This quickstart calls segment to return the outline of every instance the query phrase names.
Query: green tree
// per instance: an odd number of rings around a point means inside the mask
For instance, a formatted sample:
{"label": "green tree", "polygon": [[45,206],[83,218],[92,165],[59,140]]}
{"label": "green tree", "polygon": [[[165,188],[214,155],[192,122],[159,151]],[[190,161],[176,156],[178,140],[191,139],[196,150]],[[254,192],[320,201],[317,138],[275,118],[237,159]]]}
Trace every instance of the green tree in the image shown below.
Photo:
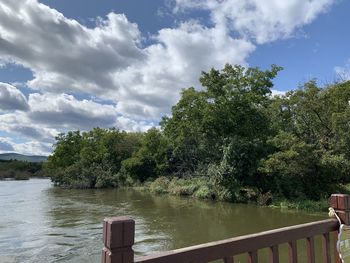
{"label": "green tree", "polygon": [[137,133],[131,133],[121,132],[116,129],[107,129],[95,128],[90,131],[81,133],[77,131],[59,135],[56,139],[57,140],[53,154],[49,157],[45,167],[46,172],[49,173],[54,183],[58,185],[79,188],[90,188],[115,187],[118,182],[117,174],[120,170],[122,161],[131,157],[134,152],[140,147],[141,135]]}
{"label": "green tree", "polygon": [[349,182],[349,147],[350,107],[349,103],[350,97],[350,82],[331,85],[323,88],[317,87],[315,80],[306,83],[297,90],[288,92],[285,96],[273,98],[270,108],[271,122],[274,130],[278,131],[278,135],[268,142],[276,149],[262,164],[261,168],[268,176],[272,176],[271,182],[275,183],[274,190],[287,197],[292,198],[305,196],[309,198],[317,199],[328,194],[331,187],[337,184]]}
{"label": "green tree", "polygon": [[150,178],[155,178],[159,176],[163,175],[167,173],[167,142],[165,138],[160,131],[155,128],[147,130],[142,140],[141,146],[135,154],[131,158],[127,159],[122,162],[123,171],[127,173],[132,179],[143,182]]}
{"label": "green tree", "polygon": [[[226,65],[222,71],[212,69],[209,73],[203,72],[200,79],[203,89],[198,91],[193,88],[183,90],[180,100],[172,109],[172,116],[163,119],[161,125],[173,148],[172,155],[169,163],[171,171],[189,171],[193,174],[199,167],[203,166],[221,165],[228,157],[231,167],[224,176],[233,178],[221,178],[227,188],[232,190],[231,182],[255,186],[259,184],[260,175],[257,169],[259,161],[266,153],[265,145],[268,137],[271,133],[270,124],[269,109],[272,80],[281,68],[273,65],[271,70],[262,71],[257,68],[246,68],[239,66]],[[224,150],[227,156],[223,160]]]}

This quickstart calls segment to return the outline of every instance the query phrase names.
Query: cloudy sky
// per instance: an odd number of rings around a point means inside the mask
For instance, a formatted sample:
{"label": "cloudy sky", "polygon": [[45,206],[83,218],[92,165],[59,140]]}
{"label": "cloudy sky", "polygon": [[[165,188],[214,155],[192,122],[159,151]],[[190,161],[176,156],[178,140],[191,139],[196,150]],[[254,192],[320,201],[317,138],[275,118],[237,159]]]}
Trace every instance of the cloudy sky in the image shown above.
{"label": "cloudy sky", "polygon": [[312,78],[317,78],[320,84],[332,82],[339,74],[344,78],[350,78],[350,31],[350,1],[336,0],[175,0],[73,0],[0,0],[0,152],[17,152],[27,154],[50,154],[55,137],[58,133],[76,129],[87,130],[96,127],[115,127],[126,130],[145,130],[152,126],[157,126],[161,115],[169,114],[171,106],[179,99],[179,92],[182,88],[192,86],[199,88],[198,78],[202,70],[206,71],[213,67],[220,68],[226,63],[256,66],[266,69],[273,63],[285,68],[275,81],[275,92],[289,90]]}

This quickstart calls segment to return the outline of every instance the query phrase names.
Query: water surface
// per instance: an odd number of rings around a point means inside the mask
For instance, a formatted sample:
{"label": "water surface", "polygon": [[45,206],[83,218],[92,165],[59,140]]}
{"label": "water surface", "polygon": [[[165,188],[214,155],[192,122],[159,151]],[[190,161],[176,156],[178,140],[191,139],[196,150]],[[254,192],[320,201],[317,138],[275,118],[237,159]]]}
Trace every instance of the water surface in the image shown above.
{"label": "water surface", "polygon": [[137,255],[147,254],[152,252],[173,249],[265,230],[324,219],[326,215],[322,214],[314,214],[247,205],[202,201],[186,198],[154,195],[129,189],[93,190],[73,190],[54,188],[48,179],[32,179],[28,181],[0,181],[0,263],[7,263],[18,262],[22,263],[73,262],[99,262],[102,245],[102,222],[104,217],[127,215],[136,220],[136,242],[134,249]]}

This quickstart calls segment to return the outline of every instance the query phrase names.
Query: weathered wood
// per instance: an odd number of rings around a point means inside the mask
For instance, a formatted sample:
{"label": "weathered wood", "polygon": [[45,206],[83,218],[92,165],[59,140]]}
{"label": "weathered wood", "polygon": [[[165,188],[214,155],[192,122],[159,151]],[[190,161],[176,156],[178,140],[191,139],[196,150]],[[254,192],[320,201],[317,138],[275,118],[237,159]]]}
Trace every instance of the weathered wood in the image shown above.
{"label": "weathered wood", "polygon": [[273,246],[272,245],[269,249],[269,255],[270,253],[269,262],[272,263],[279,263],[279,250],[277,245]]}
{"label": "weathered wood", "polygon": [[350,195],[340,194],[333,194],[332,196],[331,194],[330,203],[331,207],[334,208],[337,214],[343,223],[347,225],[350,225]]}
{"label": "weathered wood", "polygon": [[315,258],[314,241],[314,237],[309,237],[306,239],[307,245],[307,262],[310,263],[315,263]]}
{"label": "weathered wood", "polygon": [[224,263],[234,263],[234,258],[232,257],[225,257],[223,260]]}
{"label": "weathered wood", "polygon": [[125,217],[115,217],[113,218],[105,218],[103,225],[103,237],[104,247],[102,251],[101,263],[134,263],[134,253],[132,247],[134,243],[135,223],[132,219]]}
{"label": "weathered wood", "polygon": [[323,258],[323,262],[326,263],[331,263],[330,248],[330,240],[329,233],[324,233],[322,236],[322,244]]}
{"label": "weathered wood", "polygon": [[337,250],[337,243],[339,231],[335,231],[331,234],[333,235],[333,245],[334,259],[334,263],[341,263],[341,262],[338,251]]}
{"label": "weathered wood", "polygon": [[274,246],[294,240],[305,238],[305,234],[312,236],[334,231],[338,229],[338,222],[334,219],[325,220],[288,227],[267,231],[259,233],[223,240],[180,249],[160,253],[136,258],[135,262],[153,263],[190,262],[201,262],[218,260],[223,258],[253,251],[263,248]]}
{"label": "weathered wood", "polygon": [[331,197],[331,205],[334,209],[345,210],[350,210],[350,195],[344,194],[332,194]]}
{"label": "weathered wood", "polygon": [[337,208],[338,210],[338,199],[337,201],[338,197],[338,194],[332,194],[330,198],[329,203],[330,207],[331,207],[336,210]]}
{"label": "weathered wood", "polygon": [[296,241],[291,241],[293,242],[288,242],[289,258],[289,263],[297,263],[298,259],[297,258],[297,246]]}
{"label": "weathered wood", "polygon": [[[350,195],[338,194],[332,194],[330,200],[330,206],[335,209],[335,211],[339,217],[342,222],[343,223],[349,225],[350,223]],[[338,228],[333,234],[333,240],[334,258],[334,262],[336,263],[340,263],[341,261],[336,246],[338,238]],[[327,241],[323,239],[323,244]]]}
{"label": "weathered wood", "polygon": [[248,263],[258,263],[258,252],[256,251],[250,251],[252,252],[248,252]]}

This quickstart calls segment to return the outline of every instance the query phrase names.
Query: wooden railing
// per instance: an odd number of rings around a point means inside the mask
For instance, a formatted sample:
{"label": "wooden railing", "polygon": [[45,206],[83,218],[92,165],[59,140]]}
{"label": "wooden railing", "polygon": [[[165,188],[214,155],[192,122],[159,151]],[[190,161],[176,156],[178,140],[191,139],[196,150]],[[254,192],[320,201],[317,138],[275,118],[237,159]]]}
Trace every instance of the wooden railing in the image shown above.
{"label": "wooden railing", "polygon": [[[200,263],[209,262],[217,260],[221,260],[225,263],[233,263],[236,255],[246,253],[247,257],[247,262],[252,263],[259,262],[258,255],[258,250],[268,248],[269,252],[269,262],[274,263],[280,262],[279,245],[287,243],[289,252],[288,257],[290,263],[294,263],[298,262],[297,240],[306,239],[307,263],[315,263],[315,250],[314,237],[320,235],[322,240],[322,262],[327,263],[336,262],[340,261],[335,245],[337,239],[339,224],[336,219],[331,219],[314,222],[257,233],[194,246],[159,253],[135,258],[132,247],[134,243],[135,224],[134,220],[124,217],[116,217],[104,219],[104,233],[103,238],[105,247],[103,249],[101,263],[173,263],[177,262]],[[350,195],[335,194],[330,197],[330,204],[335,210],[341,219],[345,224],[350,224]],[[333,233],[332,244],[330,236]]]}

